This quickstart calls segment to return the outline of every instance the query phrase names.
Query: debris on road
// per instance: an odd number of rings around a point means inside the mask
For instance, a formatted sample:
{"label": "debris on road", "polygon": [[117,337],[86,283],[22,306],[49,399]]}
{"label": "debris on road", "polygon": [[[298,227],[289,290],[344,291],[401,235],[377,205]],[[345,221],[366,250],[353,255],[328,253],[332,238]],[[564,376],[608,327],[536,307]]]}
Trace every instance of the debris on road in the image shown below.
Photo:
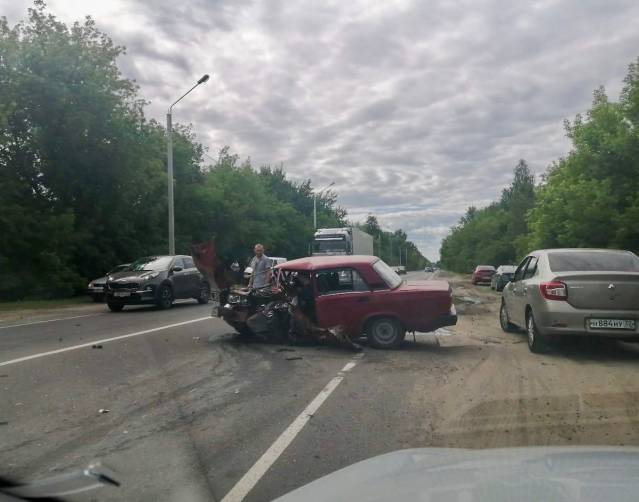
{"label": "debris on road", "polygon": [[234,392],[234,394],[239,394],[240,390],[239,392],[239,389],[236,389]]}
{"label": "debris on road", "polygon": [[301,356],[295,356],[293,357],[288,357],[284,358],[288,361],[301,360],[304,358]]}
{"label": "debris on road", "polygon": [[0,425],[8,425],[8,421],[0,421]]}
{"label": "debris on road", "polygon": [[191,338],[195,341],[199,341],[200,339],[200,337],[198,336]]}
{"label": "debris on road", "polygon": [[295,349],[289,348],[287,347],[277,348],[276,352],[295,352]]}
{"label": "debris on road", "polygon": [[104,347],[100,344],[94,344],[93,346],[92,344],[92,349],[101,349]]}
{"label": "debris on road", "polygon": [[111,410],[102,408],[98,410],[99,414],[105,414],[111,412],[109,411]]}
{"label": "debris on road", "polygon": [[8,377],[8,374],[0,374],[0,378]]}

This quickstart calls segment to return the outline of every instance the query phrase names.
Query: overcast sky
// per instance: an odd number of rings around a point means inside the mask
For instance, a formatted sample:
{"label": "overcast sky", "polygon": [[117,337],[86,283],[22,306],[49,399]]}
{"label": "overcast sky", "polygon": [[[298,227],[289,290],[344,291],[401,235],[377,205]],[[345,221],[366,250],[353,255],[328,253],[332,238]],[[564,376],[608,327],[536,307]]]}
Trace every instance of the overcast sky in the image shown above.
{"label": "overcast sky", "polygon": [[[333,181],[341,203],[353,219],[363,219],[371,211],[387,229],[403,228],[429,259],[438,258],[440,241],[469,205],[482,206],[499,196],[519,158],[525,158],[537,174],[570,149],[561,121],[589,108],[593,89],[602,84],[616,100],[629,63],[639,55],[639,1],[502,1],[498,0],[434,1],[347,1],[153,0],[49,0],[49,9],[67,23],[90,13],[101,28],[128,51],[119,63],[124,75],[139,82],[141,96],[151,102],[146,114],[163,121],[167,106],[204,73],[211,73],[211,80],[174,108],[174,121],[192,122],[199,139],[213,156],[225,144],[242,157],[250,157],[254,165],[283,163],[288,175],[297,179],[310,177],[319,188]],[[13,22],[25,17],[30,1],[0,0],[0,13]]]}

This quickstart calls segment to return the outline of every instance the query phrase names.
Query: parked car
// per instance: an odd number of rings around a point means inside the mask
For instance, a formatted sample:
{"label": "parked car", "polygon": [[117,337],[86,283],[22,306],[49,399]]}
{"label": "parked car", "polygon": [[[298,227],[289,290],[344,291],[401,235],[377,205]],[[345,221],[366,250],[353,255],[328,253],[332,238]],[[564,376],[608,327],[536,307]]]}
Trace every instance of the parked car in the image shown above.
{"label": "parked car", "polygon": [[92,298],[95,303],[104,301],[104,289],[108,276],[122,271],[127,270],[130,264],[122,264],[115,267],[106,274],[105,276],[95,279],[88,284],[87,289],[87,294]]}
{"label": "parked car", "polygon": [[121,311],[125,305],[136,304],[154,304],[163,309],[170,308],[175,299],[194,298],[201,304],[205,304],[209,302],[210,290],[209,285],[200,272],[196,269],[192,257],[183,255],[174,256],[150,256],[141,258],[132,263],[127,270],[108,275],[105,289],[106,298],[109,309],[113,311]]}
{"label": "parked car", "polygon": [[[243,274],[244,280],[247,285],[251,276],[252,272],[252,267],[250,267],[250,260],[249,262],[249,266],[246,267]],[[273,267],[279,264],[287,262],[287,258],[281,257],[269,257],[272,263]]]}
{"label": "parked car", "polygon": [[500,265],[496,270],[491,279],[491,289],[498,291],[502,291],[505,285],[513,278],[516,266],[508,265]]}
{"label": "parked car", "polygon": [[375,256],[351,255],[341,256],[310,257],[290,261],[275,267],[285,272],[305,273],[310,275],[315,296],[314,305],[317,326],[324,328],[342,327],[353,338],[366,334],[371,346],[378,348],[394,348],[400,345],[407,331],[429,332],[445,326],[456,325],[457,315],[452,299],[452,291],[447,281],[435,280],[423,280],[409,281],[403,280],[384,262]]}
{"label": "parked car", "polygon": [[424,270],[425,273],[430,273],[434,272],[434,268],[431,266],[426,266]]}
{"label": "parked car", "polygon": [[510,331],[520,328],[527,330],[528,346],[532,352],[542,351],[549,336],[593,336],[634,340],[639,340],[639,257],[629,251],[601,249],[549,249],[535,251],[526,256],[516,269],[513,280],[504,287],[499,317],[502,329]]}
{"label": "parked car", "polygon": [[471,281],[473,285],[483,282],[491,282],[492,277],[495,273],[495,268],[490,265],[478,265],[472,273],[472,277]]}

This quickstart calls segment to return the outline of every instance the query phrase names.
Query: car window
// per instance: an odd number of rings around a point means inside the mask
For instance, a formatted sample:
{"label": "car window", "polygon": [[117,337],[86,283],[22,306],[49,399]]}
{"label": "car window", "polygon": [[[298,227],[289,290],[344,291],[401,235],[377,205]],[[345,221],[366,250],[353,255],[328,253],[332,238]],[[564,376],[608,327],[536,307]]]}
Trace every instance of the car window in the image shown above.
{"label": "car window", "polygon": [[525,269],[530,257],[525,257],[517,268],[514,275],[513,279],[515,282],[520,280],[524,277],[523,276]]}
{"label": "car window", "polygon": [[575,271],[612,271],[639,272],[639,259],[635,254],[611,251],[576,251],[574,252],[560,252],[548,253],[550,269],[554,272]]}
{"label": "car window", "polygon": [[525,271],[523,275],[523,279],[528,279],[534,276],[537,270],[537,268],[538,258],[534,256],[529,258],[530,259],[526,267]]}
{"label": "car window", "polygon": [[373,264],[373,268],[386,284],[390,289],[394,289],[399,286],[403,282],[400,276],[393,270],[382,260],[379,260]]}
{"label": "car window", "polygon": [[318,272],[316,277],[319,295],[353,291],[367,291],[370,289],[367,284],[356,270],[347,268],[341,269],[331,269]]}
{"label": "car window", "polygon": [[184,259],[181,257],[176,257],[174,263],[173,262],[173,267],[176,267],[187,268],[185,265]]}
{"label": "car window", "polygon": [[190,257],[185,257],[183,258],[185,266],[184,268],[193,268],[195,267],[193,259]]}

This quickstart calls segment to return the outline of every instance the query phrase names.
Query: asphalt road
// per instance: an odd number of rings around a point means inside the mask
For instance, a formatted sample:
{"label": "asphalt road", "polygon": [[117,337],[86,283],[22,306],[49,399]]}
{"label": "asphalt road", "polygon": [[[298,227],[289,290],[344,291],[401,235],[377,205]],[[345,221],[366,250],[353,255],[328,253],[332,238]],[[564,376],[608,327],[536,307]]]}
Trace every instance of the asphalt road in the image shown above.
{"label": "asphalt road", "polygon": [[[4,475],[18,479],[33,478],[80,467],[97,458],[116,470],[123,486],[95,491],[76,500],[237,500],[267,501],[339,468],[374,455],[409,447],[443,446],[481,448],[502,446],[588,444],[639,444],[639,383],[635,373],[639,357],[638,346],[614,342],[561,344],[542,356],[529,353],[523,334],[505,334],[499,329],[497,314],[499,295],[482,286],[470,286],[465,279],[450,275],[461,320],[456,327],[429,334],[408,335],[400,351],[382,351],[366,348],[360,358],[347,350],[331,347],[283,347],[239,340],[223,322],[209,317],[210,307],[186,301],[165,312],[142,306],[111,314],[104,305],[66,309],[0,322],[0,464]],[[419,271],[408,278],[427,278]]]}

